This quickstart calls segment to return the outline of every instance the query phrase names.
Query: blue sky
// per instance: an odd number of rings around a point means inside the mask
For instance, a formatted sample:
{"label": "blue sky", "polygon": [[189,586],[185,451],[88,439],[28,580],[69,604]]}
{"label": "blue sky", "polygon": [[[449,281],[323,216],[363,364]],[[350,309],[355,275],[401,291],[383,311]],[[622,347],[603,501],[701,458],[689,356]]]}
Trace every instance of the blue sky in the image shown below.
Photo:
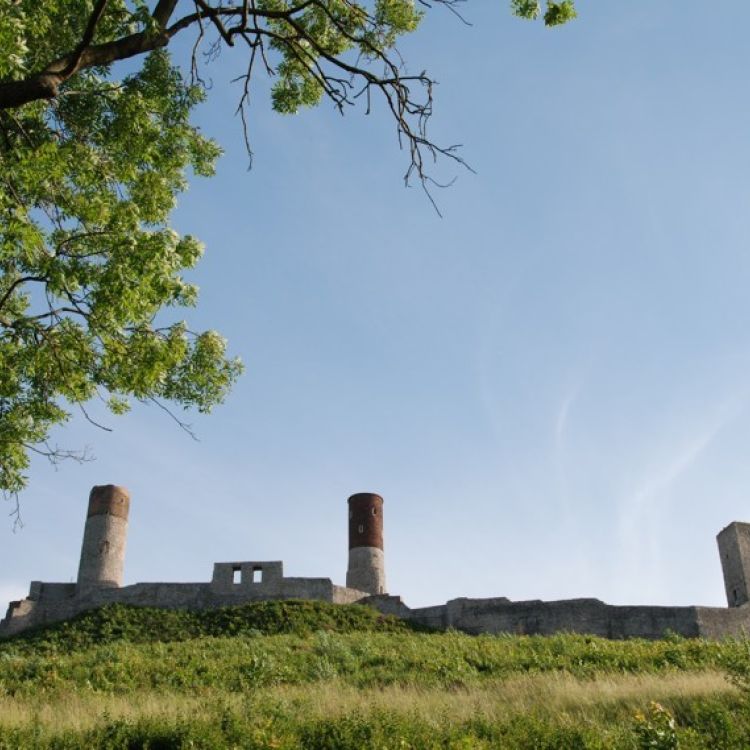
{"label": "blue sky", "polygon": [[0,601],[24,595],[30,579],[69,581],[75,577],[88,492],[93,484],[123,483],[133,494],[126,580],[209,580],[213,561],[283,559],[289,575],[328,576],[343,583],[346,565],[346,497],[356,491],[376,491],[384,495],[388,588],[414,607],[461,596],[504,596],[519,599],[595,596],[612,603],[724,604],[715,534],[731,520],[750,520],[750,294],[750,108],[744,3],[676,2],[607,3],[579,0],[579,20],[555,31],[512,18],[504,3],[474,1],[464,6],[470,29],[437,7],[401,49],[413,71],[428,70],[438,81],[432,136],[442,143],[460,142],[476,176],[438,164],[439,177],[459,176],[454,186],[436,195],[444,217],[438,218],[420,190],[401,186],[406,161],[384,112],[338,114],[326,105],[286,119],[269,112],[266,84],[259,79],[252,117],[254,168],[247,173],[239,122],[232,116],[239,91],[227,83],[243,60],[226,54],[209,72],[215,84],[197,119],[227,150],[213,179],[192,180],[175,213],[175,226],[204,240],[207,253],[192,278],[202,287],[199,308],[186,314],[193,328],[218,328],[248,368],[226,404],[209,417],[188,416],[201,440],[193,442],[161,412],[140,408],[123,418],[108,417],[111,434],[76,419],[55,438],[70,447],[90,446],[98,460],[81,466],[34,463],[23,503],[24,530],[0,527]]}

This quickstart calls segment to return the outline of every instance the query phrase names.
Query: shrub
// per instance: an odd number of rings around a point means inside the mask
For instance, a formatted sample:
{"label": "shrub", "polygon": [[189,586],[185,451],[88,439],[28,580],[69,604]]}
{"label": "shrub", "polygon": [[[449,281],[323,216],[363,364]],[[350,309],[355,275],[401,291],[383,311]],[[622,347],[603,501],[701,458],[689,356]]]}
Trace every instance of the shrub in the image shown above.
{"label": "shrub", "polygon": [[660,704],[656,702],[651,702],[646,713],[637,713],[635,719],[635,732],[641,750],[678,750],[679,744],[675,721],[671,713]]}

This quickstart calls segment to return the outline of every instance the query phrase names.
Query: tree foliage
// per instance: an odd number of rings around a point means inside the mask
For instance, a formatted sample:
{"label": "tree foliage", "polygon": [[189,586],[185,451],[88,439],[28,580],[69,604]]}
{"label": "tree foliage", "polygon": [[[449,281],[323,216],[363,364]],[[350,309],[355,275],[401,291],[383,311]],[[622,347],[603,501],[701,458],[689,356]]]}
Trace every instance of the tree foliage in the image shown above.
{"label": "tree foliage", "polygon": [[[543,17],[545,25],[550,26],[559,26],[577,17],[574,0],[548,0]],[[511,6],[514,14],[522,18],[530,20],[534,20],[540,17],[542,13],[541,3],[537,0],[511,0]]]}
{"label": "tree foliage", "polygon": [[[201,49],[211,55],[223,45],[246,47],[247,64],[238,104],[248,146],[246,111],[257,67],[273,77],[272,108],[287,115],[327,97],[341,110],[360,101],[369,109],[376,95],[385,103],[410,158],[406,177],[428,182],[425,163],[440,156],[461,161],[453,146],[440,147],[428,139],[426,125],[432,111],[432,80],[424,73],[408,75],[394,46],[400,36],[416,29],[427,5],[409,0],[193,0],[0,0],[0,491],[14,495],[25,486],[30,452],[39,452],[53,460],[78,454],[49,445],[50,430],[97,397],[118,415],[133,401],[171,403],[207,412],[222,400],[241,371],[240,361],[227,358],[225,341],[214,331],[192,332],[176,312],[195,304],[198,292],[182,275],[199,260],[202,245],[193,237],[181,236],[169,226],[170,213],[189,173],[210,176],[221,149],[190,123],[191,110],[205,95],[199,62]],[[174,37],[193,33],[193,56],[180,69],[171,62],[168,47]],[[547,3],[544,22],[554,26],[576,15],[571,0]],[[532,20],[542,13],[537,1],[511,0],[513,13]],[[118,77],[112,63],[133,58],[130,74]],[[434,0],[457,13],[460,0]]]}

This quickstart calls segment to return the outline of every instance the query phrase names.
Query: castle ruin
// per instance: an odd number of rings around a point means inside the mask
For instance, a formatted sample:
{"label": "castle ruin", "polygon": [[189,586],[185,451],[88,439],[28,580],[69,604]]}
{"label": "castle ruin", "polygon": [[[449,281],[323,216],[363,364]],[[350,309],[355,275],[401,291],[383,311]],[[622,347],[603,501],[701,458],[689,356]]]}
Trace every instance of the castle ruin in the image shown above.
{"label": "castle ruin", "polygon": [[328,578],[284,577],[282,561],[215,562],[211,582],[194,583],[140,583],[122,586],[130,501],[128,490],[114,485],[95,486],[90,492],[77,583],[52,583],[32,581],[27,598],[10,603],[5,618],[0,621],[0,637],[7,637],[33,627],[68,619],[90,609],[113,603],[166,608],[198,610],[236,605],[259,600],[313,599],[336,603],[362,603],[412,622],[438,629],[453,628],[474,634],[483,633],[548,634],[570,632],[614,638],[659,638],[671,632],[687,637],[720,638],[743,635],[750,631],[750,524],[733,522],[717,535],[728,604],[726,608],[694,606],[613,606],[592,598],[552,601],[512,601],[504,597],[483,599],[458,598],[436,606],[411,609],[398,597],[386,593],[383,535],[383,498],[374,493],[359,493],[349,497],[349,555],[345,586],[336,585]]}

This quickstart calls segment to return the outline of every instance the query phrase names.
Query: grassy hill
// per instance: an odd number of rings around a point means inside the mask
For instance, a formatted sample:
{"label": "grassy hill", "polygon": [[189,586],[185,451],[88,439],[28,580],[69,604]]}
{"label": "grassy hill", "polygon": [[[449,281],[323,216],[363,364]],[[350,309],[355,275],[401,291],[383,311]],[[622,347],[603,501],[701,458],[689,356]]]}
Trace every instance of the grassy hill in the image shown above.
{"label": "grassy hill", "polygon": [[750,748],[750,703],[748,686],[748,643],[740,641],[714,642],[673,638],[655,642],[636,640],[615,642],[591,637],[468,636],[458,633],[421,632],[360,605],[338,606],[315,602],[268,602],[200,613],[113,606],[0,642],[0,750],[111,748],[226,748],[330,750],[486,750],[497,748]]}

